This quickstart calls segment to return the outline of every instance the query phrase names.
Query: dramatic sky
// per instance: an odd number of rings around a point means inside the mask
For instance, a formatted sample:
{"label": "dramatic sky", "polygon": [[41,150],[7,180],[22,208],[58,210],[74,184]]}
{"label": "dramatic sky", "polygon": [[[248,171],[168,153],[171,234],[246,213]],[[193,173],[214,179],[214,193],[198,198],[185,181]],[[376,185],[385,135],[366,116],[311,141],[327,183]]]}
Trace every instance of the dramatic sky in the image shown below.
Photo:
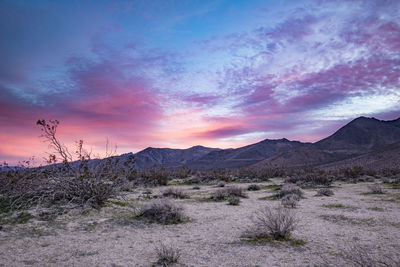
{"label": "dramatic sky", "polygon": [[60,123],[58,135],[66,145],[73,145],[75,140],[83,139],[89,148],[102,155],[107,138],[118,147],[117,153],[135,152],[149,146],[160,147],[186,148],[198,144],[220,148],[235,147],[269,138],[285,138],[303,141],[316,141],[331,134],[338,128],[358,116],[367,116],[382,119],[395,119],[400,116],[400,0],[340,1],[196,0],[83,1],[0,0],[0,159],[13,163],[34,155],[40,159],[48,148],[39,137],[41,130],[34,124],[39,119],[58,119]]}

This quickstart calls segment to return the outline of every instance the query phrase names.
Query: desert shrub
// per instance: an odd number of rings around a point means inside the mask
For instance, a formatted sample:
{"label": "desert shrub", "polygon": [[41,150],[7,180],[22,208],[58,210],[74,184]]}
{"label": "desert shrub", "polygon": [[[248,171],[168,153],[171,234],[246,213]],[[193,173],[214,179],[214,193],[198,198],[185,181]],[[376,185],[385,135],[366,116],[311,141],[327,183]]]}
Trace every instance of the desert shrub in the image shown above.
{"label": "desert shrub", "polygon": [[221,201],[226,199],[227,197],[226,191],[221,189],[219,189],[215,191],[211,194],[211,199],[217,201]]}
{"label": "desert shrub", "polygon": [[289,208],[295,208],[297,205],[300,199],[300,197],[298,195],[294,194],[287,194],[289,195],[285,195],[281,200],[281,203],[284,207]]}
{"label": "desert shrub", "polygon": [[225,187],[226,183],[222,181],[218,183],[217,186],[218,187]]}
{"label": "desert shrub", "polygon": [[138,171],[134,179],[137,184],[152,186],[158,186],[167,185],[168,181],[170,180],[171,174],[167,169],[163,168],[158,168],[154,167],[144,170]]}
{"label": "desert shrub", "polygon": [[357,178],[362,176],[365,175],[365,170],[360,166],[352,166],[354,167],[349,167],[341,169],[340,172],[345,176],[343,177],[350,178]]}
{"label": "desert shrub", "polygon": [[246,197],[247,197],[246,193],[244,192],[243,188],[242,188],[238,186],[229,186],[224,189],[226,192],[228,196]]}
{"label": "desert shrub", "polygon": [[384,194],[385,192],[385,191],[382,186],[378,184],[373,184],[375,185],[369,185],[368,188],[370,191],[370,193],[375,194]]}
{"label": "desert shrub", "polygon": [[253,181],[266,181],[270,178],[279,177],[283,177],[287,175],[287,172],[285,168],[281,166],[273,165],[262,165],[264,166],[249,167],[239,168],[238,173],[239,179],[243,179]]}
{"label": "desert shrub", "polygon": [[178,262],[181,256],[181,252],[179,249],[172,245],[166,245],[160,242],[160,246],[156,247],[156,252],[158,260],[157,259],[157,264],[164,266],[169,266],[174,264]]}
{"label": "desert shrub", "polygon": [[382,176],[387,177],[392,177],[397,175],[400,174],[400,168],[383,168],[385,169],[381,169],[379,172]]}
{"label": "desert shrub", "polygon": [[317,192],[317,196],[330,196],[334,195],[334,193],[331,189],[325,188],[321,188],[323,189],[319,189]]}
{"label": "desert shrub", "polygon": [[321,170],[317,170],[311,169],[310,170],[306,170],[300,173],[295,174],[285,180],[285,183],[291,183],[296,184],[300,186],[327,186],[331,185],[332,181],[332,180],[325,171]]}
{"label": "desert shrub", "polygon": [[372,248],[362,245],[357,242],[349,244],[346,248],[341,250],[342,256],[348,264],[352,266],[367,267],[393,266],[400,266],[400,259],[388,254],[386,252],[374,253]]}
{"label": "desert shrub", "polygon": [[144,205],[140,210],[137,216],[148,220],[151,222],[155,222],[165,224],[169,224],[180,223],[185,220],[184,208],[168,200],[153,200],[153,201]]}
{"label": "desert shrub", "polygon": [[297,195],[300,199],[303,195],[303,193],[301,189],[297,185],[291,184],[284,184],[282,188],[278,193],[277,196],[280,198],[282,198],[287,195]]}
{"label": "desert shrub", "polygon": [[231,196],[242,197],[247,197],[247,196],[244,192],[243,188],[236,186],[229,186],[217,190],[212,193],[211,198],[212,199],[218,201],[224,200]]}
{"label": "desert shrub", "polygon": [[178,179],[184,179],[195,173],[195,172],[196,171],[192,170],[186,166],[184,166],[179,168],[171,170],[171,176]]}
{"label": "desert shrub", "polygon": [[180,199],[184,198],[188,198],[188,196],[181,188],[175,187],[167,187],[162,193],[163,196],[165,197],[180,198]]}
{"label": "desert shrub", "polygon": [[90,206],[96,208],[101,206],[109,199],[116,196],[118,194],[118,190],[112,182],[104,181],[100,179],[84,178],[74,178],[69,180],[65,180],[59,183],[55,190],[55,199],[60,199],[83,206]]}
{"label": "desert shrub", "polygon": [[240,201],[240,198],[236,196],[232,196],[228,197],[228,204],[231,205],[239,205]]}
{"label": "desert shrub", "polygon": [[232,177],[232,171],[228,169],[209,169],[211,170],[206,170],[201,172],[198,174],[201,179],[204,180],[209,180],[214,181],[218,180],[219,181],[223,181],[227,182],[231,181]]}
{"label": "desert shrub", "polygon": [[136,174],[134,167],[134,154],[126,155],[122,163],[118,157],[111,157],[112,154],[106,151],[107,159],[91,159],[91,153],[84,149],[82,140],[76,141],[76,149],[75,153],[70,153],[65,145],[60,141],[56,135],[59,124],[57,120],[52,121],[38,120],[37,124],[40,128],[42,132],[42,137],[49,145],[50,151],[47,161],[49,165],[42,167],[31,167],[29,161],[24,161],[25,166],[17,168],[0,168],[0,195],[3,200],[2,203],[7,203],[9,210],[28,208],[34,205],[42,205],[50,206],[55,204],[65,209],[77,206],[88,206],[97,208],[101,206],[109,199],[117,195],[122,185],[127,181],[128,177]]}
{"label": "desert shrub", "polygon": [[247,231],[246,235],[252,237],[270,237],[276,240],[288,239],[293,231],[297,228],[298,222],[294,212],[290,209],[286,208],[281,205],[277,206],[279,207],[271,208],[267,206],[257,211],[256,213],[252,218],[253,226]]}
{"label": "desert shrub", "polygon": [[247,190],[252,191],[256,191],[261,189],[262,188],[258,185],[256,184],[252,184],[248,186]]}
{"label": "desert shrub", "polygon": [[200,190],[200,186],[195,186],[191,188],[194,190]]}

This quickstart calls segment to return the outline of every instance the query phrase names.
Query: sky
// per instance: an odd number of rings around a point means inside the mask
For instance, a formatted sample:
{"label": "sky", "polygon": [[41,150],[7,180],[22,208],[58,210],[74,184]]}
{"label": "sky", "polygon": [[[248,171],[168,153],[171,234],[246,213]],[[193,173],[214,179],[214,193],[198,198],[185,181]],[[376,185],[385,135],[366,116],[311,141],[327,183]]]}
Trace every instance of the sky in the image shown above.
{"label": "sky", "polygon": [[315,142],[333,133],[340,127],[359,116],[374,117],[385,120],[397,119],[400,115],[400,0],[345,1],[221,0],[176,0],[90,1],[0,0],[0,160],[13,164],[34,156],[39,163],[49,150],[36,123],[38,119],[56,119],[60,121],[57,133],[60,140],[73,151],[74,141],[84,140],[84,145],[100,157],[105,154],[106,139],[111,147],[117,145],[117,153],[136,152],[147,147],[187,148],[196,145],[225,148],[241,146],[263,140],[285,138],[307,142]]}

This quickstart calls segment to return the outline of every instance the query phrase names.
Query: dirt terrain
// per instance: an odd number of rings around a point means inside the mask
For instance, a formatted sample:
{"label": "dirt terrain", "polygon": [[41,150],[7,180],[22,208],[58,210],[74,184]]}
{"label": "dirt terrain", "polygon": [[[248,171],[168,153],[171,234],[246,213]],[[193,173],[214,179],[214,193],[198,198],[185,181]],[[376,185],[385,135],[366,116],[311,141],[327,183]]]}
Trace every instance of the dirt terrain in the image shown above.
{"label": "dirt terrain", "polygon": [[[331,188],[335,192],[333,196],[316,197],[316,188],[303,189],[304,195],[295,209],[299,224],[290,238],[296,242],[275,241],[267,242],[250,242],[243,238],[244,233],[252,224],[251,216],[262,207],[279,205],[281,201],[268,198],[276,193],[276,185],[282,184],[282,179],[277,178],[260,184],[262,190],[254,191],[246,191],[248,198],[242,198],[238,206],[228,205],[226,201],[210,201],[209,197],[212,192],[219,189],[216,185],[199,185],[200,189],[193,189],[194,185],[170,185],[184,189],[190,198],[171,200],[183,206],[188,220],[179,224],[165,225],[143,221],[134,217],[135,208],[148,202],[155,196],[161,197],[161,192],[167,187],[137,188],[130,192],[125,192],[123,197],[108,202],[106,206],[99,209],[75,209],[56,217],[48,216],[43,208],[29,211],[35,216],[24,223],[3,223],[0,233],[0,266],[151,266],[157,262],[157,255],[155,251],[161,242],[175,246],[182,254],[176,266],[350,266],[345,254],[354,247],[361,247],[368,250],[369,255],[397,260],[400,249],[400,191],[383,184],[385,194],[370,194],[368,186],[381,181],[354,184],[335,182]],[[249,184],[237,182],[236,186],[246,188]]]}

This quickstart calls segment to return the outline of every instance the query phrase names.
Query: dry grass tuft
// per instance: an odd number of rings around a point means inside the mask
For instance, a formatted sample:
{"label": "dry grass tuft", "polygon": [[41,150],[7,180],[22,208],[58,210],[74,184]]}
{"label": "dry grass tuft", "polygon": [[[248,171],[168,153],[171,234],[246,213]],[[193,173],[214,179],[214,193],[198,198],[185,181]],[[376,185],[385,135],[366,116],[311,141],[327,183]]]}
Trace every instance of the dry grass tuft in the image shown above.
{"label": "dry grass tuft", "polygon": [[276,240],[284,240],[290,239],[291,234],[296,228],[298,224],[298,220],[293,210],[286,208],[281,205],[277,206],[279,207],[271,208],[267,206],[261,209],[256,213],[252,219],[253,227],[248,230],[246,234],[249,237],[270,237]]}
{"label": "dry grass tuft", "polygon": [[157,264],[163,266],[169,266],[178,263],[179,260],[181,256],[181,250],[172,245],[166,245],[160,241],[160,245],[155,249],[156,251],[157,256],[158,260],[157,259]]}

